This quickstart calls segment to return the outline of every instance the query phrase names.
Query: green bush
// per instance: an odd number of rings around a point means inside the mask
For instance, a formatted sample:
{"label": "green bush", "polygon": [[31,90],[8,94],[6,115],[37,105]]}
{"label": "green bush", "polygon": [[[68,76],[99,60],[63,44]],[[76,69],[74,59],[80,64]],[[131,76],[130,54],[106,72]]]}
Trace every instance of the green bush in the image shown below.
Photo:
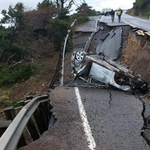
{"label": "green bush", "polygon": [[69,52],[73,50],[73,45],[69,44],[67,44],[66,47],[66,52]]}
{"label": "green bush", "polygon": [[15,82],[25,79],[23,80],[27,80],[30,76],[34,74],[33,70],[32,69],[34,68],[31,68],[31,64],[26,64],[28,65],[24,65],[13,67],[12,69],[4,68],[0,70],[0,86],[5,85],[11,84],[13,83],[17,83]]}

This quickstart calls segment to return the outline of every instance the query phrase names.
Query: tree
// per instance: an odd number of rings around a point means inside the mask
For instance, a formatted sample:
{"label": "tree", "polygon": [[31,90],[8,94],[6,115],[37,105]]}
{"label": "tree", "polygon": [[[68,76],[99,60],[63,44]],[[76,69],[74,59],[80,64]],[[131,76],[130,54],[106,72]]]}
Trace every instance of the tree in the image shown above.
{"label": "tree", "polygon": [[87,5],[87,3],[83,3],[76,9],[77,13],[79,13],[86,14],[90,16],[90,15],[94,16],[92,15],[96,15],[96,11],[91,9],[93,8],[92,7]]}
{"label": "tree", "polygon": [[8,11],[4,10],[1,11],[3,12],[1,12],[4,17],[1,19],[1,23],[4,24],[8,24],[12,27],[17,28],[21,26],[22,24],[23,26],[23,19],[25,7],[24,7],[23,3],[18,3],[14,6],[16,7],[14,7],[10,5],[8,9]]}
{"label": "tree", "polygon": [[54,1],[50,0],[43,0],[43,2],[39,3],[41,2],[38,3],[37,8],[37,9],[44,8],[50,7],[48,8],[56,7],[60,9],[65,9],[63,8],[68,9],[70,9],[74,2],[74,0],[52,0]]}
{"label": "tree", "polygon": [[[18,3],[14,6],[10,5],[8,10],[2,10],[3,17],[0,22],[1,23],[0,30],[0,74],[2,78],[7,80],[0,81],[0,85],[7,84],[10,78],[10,83],[14,83],[19,79],[25,79],[25,73],[29,73],[28,77],[32,74],[33,69],[32,68],[34,60],[41,59],[44,55],[44,58],[51,56],[54,50],[60,50],[65,37],[70,26],[66,19],[66,14],[68,13],[68,9],[65,8],[61,9],[56,7],[56,5],[49,0],[45,0],[41,3],[38,3],[37,9],[30,11],[26,11],[22,3]],[[7,28],[1,25],[8,24],[10,25]],[[55,15],[59,16],[54,19]],[[4,77],[7,76],[7,79]],[[27,68],[25,67],[27,64]]]}
{"label": "tree", "polygon": [[[56,8],[56,7],[53,2],[49,0],[45,0],[41,3],[38,3],[37,9],[35,10],[29,11],[25,11],[25,9],[22,3],[17,3],[14,7],[10,5],[8,10],[3,10],[2,13],[4,17],[1,20],[1,24],[8,24],[9,22],[9,27],[7,28],[2,27],[4,26],[0,26],[0,62],[2,62],[2,60],[8,60],[8,65],[10,66],[14,66],[11,64],[15,64],[18,62],[27,61],[31,61],[31,59],[37,58],[40,56],[42,45],[43,44],[47,47],[52,47],[52,49],[54,44],[58,51],[60,47],[60,46],[63,41],[68,29],[68,22],[66,22],[67,17],[66,14],[68,13],[68,9],[63,8],[65,9]],[[52,18],[56,16],[57,15],[59,15],[56,20]]]}
{"label": "tree", "polygon": [[74,0],[54,0],[55,4],[56,4],[57,8],[64,9],[64,8],[69,9],[71,8],[74,2]]}
{"label": "tree", "polygon": [[67,16],[68,13],[69,15],[69,10],[64,8],[65,9],[61,9],[61,10],[58,17],[59,19],[66,20],[70,17]]}
{"label": "tree", "polygon": [[49,25],[48,26],[49,37],[50,39],[54,44],[57,51],[60,51],[60,49],[62,45],[61,45],[64,41],[64,37],[66,36],[67,32],[67,31],[69,28],[69,23],[63,20],[61,20],[57,18],[55,19],[50,21]]}
{"label": "tree", "polygon": [[134,4],[134,8],[137,9],[143,9],[149,2],[149,0],[136,0],[136,2]]}
{"label": "tree", "polygon": [[60,10],[54,7],[52,8],[41,8],[37,10],[33,10],[29,12],[27,12],[25,18],[25,22],[28,27],[28,29],[33,30],[33,31],[37,29],[46,29],[46,27],[50,20],[58,14],[60,13]]}
{"label": "tree", "polygon": [[38,9],[50,8],[54,8],[55,6],[55,4],[50,0],[43,0],[43,2],[39,3],[41,2],[38,3],[37,8]]}
{"label": "tree", "polygon": [[[18,35],[17,34],[18,29],[23,27],[24,10],[25,9],[23,4],[21,3],[17,3],[14,7],[10,5],[8,11],[4,10],[1,11],[3,12],[1,12],[3,16],[3,18],[1,20],[1,24],[9,24],[9,25],[8,29],[6,29],[0,32],[3,32],[3,34],[1,34],[0,43],[1,50],[2,52],[1,51],[0,62],[1,62],[4,57],[6,52],[11,53],[11,57],[12,56],[16,53],[17,53],[18,49],[16,48],[17,44],[15,44],[17,40]],[[14,51],[15,49],[15,53]],[[3,44],[4,43],[6,44]]]}

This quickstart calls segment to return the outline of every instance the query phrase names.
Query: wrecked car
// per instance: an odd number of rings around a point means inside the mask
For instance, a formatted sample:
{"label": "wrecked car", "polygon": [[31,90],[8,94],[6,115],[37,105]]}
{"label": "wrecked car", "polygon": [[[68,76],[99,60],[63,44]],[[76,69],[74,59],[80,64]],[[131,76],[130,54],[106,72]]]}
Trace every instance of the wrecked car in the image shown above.
{"label": "wrecked car", "polygon": [[141,78],[139,74],[135,74],[126,68],[107,58],[101,55],[91,54],[87,53],[83,50],[73,51],[71,58],[71,64],[74,75],[74,78],[77,79],[77,78],[83,80],[83,81],[96,86],[106,86],[104,87],[112,86],[116,88],[120,89],[124,91],[137,91],[143,93],[147,92],[148,88],[148,84],[144,81]]}

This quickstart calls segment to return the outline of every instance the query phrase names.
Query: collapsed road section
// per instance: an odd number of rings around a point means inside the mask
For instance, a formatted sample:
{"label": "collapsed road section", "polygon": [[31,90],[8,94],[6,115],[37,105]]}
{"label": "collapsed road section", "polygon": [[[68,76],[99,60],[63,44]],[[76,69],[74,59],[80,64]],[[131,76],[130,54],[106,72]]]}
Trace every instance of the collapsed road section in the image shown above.
{"label": "collapsed road section", "polygon": [[[122,90],[127,91],[131,90],[134,94],[138,92],[145,94],[148,90],[148,83],[143,80],[140,75],[131,71],[127,69],[127,66],[121,65],[121,66],[117,64],[120,57],[123,53],[124,49],[122,48],[126,47],[126,41],[130,32],[132,32],[131,28],[130,26],[112,27],[111,28],[100,22],[99,27],[100,30],[96,33],[95,34],[87,52],[83,51],[85,50],[81,48],[75,49],[75,50],[72,55],[71,59],[71,63],[74,74],[75,80],[79,83],[79,79],[93,86],[98,87],[107,87],[108,89],[108,85],[111,85],[117,88]],[[144,125],[142,128],[142,132],[141,134],[147,142],[149,145],[150,143],[150,138],[149,117],[150,113],[146,114],[147,116],[146,118],[145,113],[147,108],[148,110],[150,107],[149,103],[141,98],[139,95],[138,98],[142,103],[143,105],[143,109],[141,113],[142,117],[143,117]],[[110,61],[113,60],[114,62]],[[82,39],[84,39],[83,36]]]}
{"label": "collapsed road section", "polygon": [[[144,118],[150,114],[148,106],[142,98],[142,96],[135,97],[130,93],[124,92],[119,89],[109,88],[94,88],[87,88],[89,84],[84,82],[86,79],[82,80],[78,80],[79,77],[84,77],[85,73],[83,68],[83,74],[75,74],[75,79],[72,78],[71,69],[75,71],[80,72],[80,69],[85,65],[78,69],[75,65],[80,65],[82,61],[87,60],[87,62],[94,61],[94,67],[97,66],[97,62],[101,61],[100,66],[104,67],[103,72],[109,73],[121,68],[121,71],[128,71],[127,67],[125,66],[116,65],[123,51],[122,47],[125,47],[125,42],[128,34],[123,31],[129,27],[127,26],[122,27],[122,35],[121,45],[117,46],[118,59],[112,61],[107,54],[107,58],[104,57],[105,52],[101,56],[99,51],[96,53],[97,46],[102,47],[106,47],[102,44],[106,38],[107,39],[109,33],[112,33],[110,39],[115,36],[116,32],[111,32],[111,30],[116,31],[117,28],[117,35],[120,34],[120,27],[111,27],[111,29],[107,26],[100,24],[100,28],[99,32],[90,28],[90,33],[85,26],[83,33],[82,30],[78,30],[73,36],[74,40],[74,49],[76,53],[73,52],[74,56],[72,59],[73,64],[71,68],[71,53],[66,53],[65,62],[64,86],[58,86],[50,92],[51,99],[51,103],[53,106],[53,113],[57,119],[56,124],[49,130],[44,133],[41,138],[22,149],[29,150],[45,150],[49,149],[56,150],[103,150],[107,149],[114,150],[149,150],[148,139],[141,136],[141,129],[145,135],[146,129],[142,127],[146,125],[145,124]],[[92,64],[89,63],[89,68],[85,69],[87,74],[91,71],[90,75],[96,75],[91,70]],[[102,74],[98,74],[97,77],[105,80],[103,81],[109,81],[109,77],[107,78]],[[127,78],[120,77],[120,82],[122,87],[127,83],[123,81]],[[88,51],[83,51],[85,46],[89,45]],[[91,40],[91,31],[95,32]],[[128,72],[126,73],[132,76],[132,72]],[[139,76],[137,76],[142,81],[144,80]],[[149,118],[146,123],[149,124]],[[85,36],[87,40],[83,40]],[[90,41],[90,44],[85,41]],[[76,61],[80,63],[73,63]],[[82,82],[83,87],[80,86]],[[127,36],[123,35],[127,34]]]}
{"label": "collapsed road section", "polygon": [[[106,24],[105,26],[100,24],[99,30],[98,32],[94,34],[92,42],[89,45],[89,49],[80,47],[76,48],[72,54],[71,59],[71,64],[75,79],[80,79],[85,82],[98,87],[99,85],[108,87],[110,85],[115,87],[124,91],[128,91],[146,93],[148,90],[148,84],[141,78],[139,74],[134,73],[125,67],[118,64],[117,60],[118,61],[122,52],[122,48],[125,37],[124,40],[122,36],[123,34],[123,27],[116,27],[112,29],[108,32],[105,28],[107,28]],[[87,41],[87,37],[82,36],[84,37],[79,37],[80,45],[79,45],[78,38],[75,39],[75,46],[77,45],[80,46]]]}

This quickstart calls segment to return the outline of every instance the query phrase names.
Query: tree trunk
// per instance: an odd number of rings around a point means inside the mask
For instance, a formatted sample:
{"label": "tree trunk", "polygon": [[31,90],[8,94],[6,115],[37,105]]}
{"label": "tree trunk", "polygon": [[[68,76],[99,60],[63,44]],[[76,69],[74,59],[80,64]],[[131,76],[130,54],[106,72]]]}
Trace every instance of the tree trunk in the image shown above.
{"label": "tree trunk", "polygon": [[5,49],[2,54],[0,58],[0,62],[1,62],[7,50]]}

